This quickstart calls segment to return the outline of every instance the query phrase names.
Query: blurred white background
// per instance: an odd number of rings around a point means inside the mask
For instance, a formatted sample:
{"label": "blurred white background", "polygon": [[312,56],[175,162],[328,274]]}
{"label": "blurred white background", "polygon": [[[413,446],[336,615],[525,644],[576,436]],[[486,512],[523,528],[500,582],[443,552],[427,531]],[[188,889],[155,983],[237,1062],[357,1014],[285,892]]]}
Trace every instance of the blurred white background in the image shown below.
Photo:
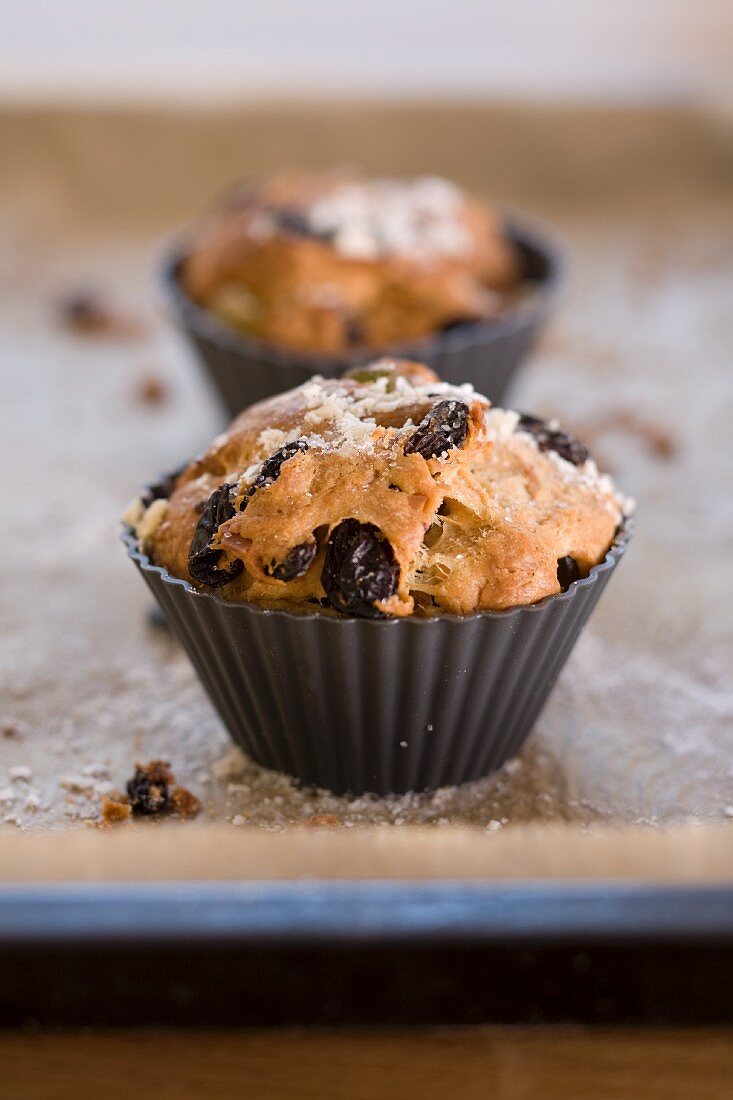
{"label": "blurred white background", "polygon": [[0,95],[5,99],[208,99],[273,95],[397,96],[585,99],[612,101],[733,103],[733,0],[504,0],[371,0],[367,4],[333,0],[2,0],[0,7]]}

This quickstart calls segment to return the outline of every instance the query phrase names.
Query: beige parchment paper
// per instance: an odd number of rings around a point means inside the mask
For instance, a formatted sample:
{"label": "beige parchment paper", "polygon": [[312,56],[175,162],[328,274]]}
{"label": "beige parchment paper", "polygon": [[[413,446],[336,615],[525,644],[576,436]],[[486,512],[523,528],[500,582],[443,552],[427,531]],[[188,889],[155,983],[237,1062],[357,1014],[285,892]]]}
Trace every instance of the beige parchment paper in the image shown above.
{"label": "beige parchment paper", "polygon": [[[718,822],[727,844],[733,816],[733,480],[731,350],[733,346],[733,222],[730,215],[731,153],[725,121],[690,112],[422,106],[342,107],[315,104],[197,111],[7,110],[0,114],[0,277],[0,494],[2,513],[0,588],[0,834],[83,828],[97,819],[101,798],[129,778],[134,760],[163,757],[203,802],[201,821],[282,831],[317,814],[334,814],[343,833],[360,825],[476,827],[490,843],[512,826],[551,823],[671,826],[688,820]],[[568,251],[568,287],[549,334],[516,383],[515,405],[561,419],[587,439],[624,489],[638,500],[638,528],[632,545],[521,755],[498,774],[465,787],[391,799],[346,799],[296,788],[287,778],[263,771],[233,750],[177,643],[146,620],[151,600],[118,542],[118,516],[140,484],[205,446],[223,424],[212,393],[167,317],[154,271],[165,237],[230,181],[288,163],[314,165],[351,161],[381,172],[437,171],[550,221]],[[127,335],[79,337],[58,323],[59,298],[89,286],[135,321]],[[165,391],[157,404],[141,393],[152,375]]]}

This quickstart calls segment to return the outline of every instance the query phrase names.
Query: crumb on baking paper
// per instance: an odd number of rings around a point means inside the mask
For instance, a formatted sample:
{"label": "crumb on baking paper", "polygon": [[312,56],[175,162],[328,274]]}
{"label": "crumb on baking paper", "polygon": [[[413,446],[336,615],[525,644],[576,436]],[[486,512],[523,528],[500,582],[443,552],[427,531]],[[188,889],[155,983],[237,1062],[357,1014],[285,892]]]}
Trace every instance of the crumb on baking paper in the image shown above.
{"label": "crumb on baking paper", "polygon": [[11,719],[3,719],[0,723],[0,737],[10,740],[22,738],[23,734],[19,723]]}
{"label": "crumb on baking paper", "polygon": [[146,764],[136,763],[133,777],[126,783],[126,791],[124,795],[106,798],[103,803],[103,820],[110,820],[107,813],[116,813],[115,806],[124,806],[128,808],[123,817],[136,816],[157,816],[165,814],[176,814],[185,817],[195,816],[201,809],[201,802],[194,793],[182,786],[173,786],[175,778],[168,761],[154,760]]}
{"label": "crumb on baking paper", "polygon": [[604,410],[602,415],[583,424],[577,424],[573,426],[575,432],[588,443],[597,459],[602,462],[604,468],[611,469],[611,465],[602,455],[602,445],[599,441],[613,432],[624,434],[639,441],[652,457],[665,461],[670,461],[676,457],[680,449],[680,440],[669,428],[641,414],[637,410],[622,406]]}
{"label": "crumb on baking paper", "polygon": [[99,291],[81,290],[65,295],[58,304],[58,312],[61,324],[70,332],[80,336],[105,337],[128,340],[141,339],[149,335],[149,326],[141,319],[125,312],[112,305]]}
{"label": "crumb on baking paper", "polygon": [[154,760],[145,765],[136,763],[133,777],[125,784],[133,815],[151,815],[166,812],[170,807],[169,785],[175,781],[175,777],[171,771],[169,762],[161,760]]}
{"label": "crumb on baking paper", "polygon": [[133,397],[136,403],[154,406],[160,406],[166,403],[171,395],[170,386],[157,372],[147,371],[139,377],[133,391]]}
{"label": "crumb on baking paper", "polygon": [[95,780],[92,776],[86,775],[69,774],[62,777],[59,781],[59,786],[73,793],[81,793],[91,791],[95,785]]}
{"label": "crumb on baking paper", "polygon": [[650,452],[656,457],[667,460],[674,458],[679,450],[679,442],[669,429],[642,416],[630,409],[617,409],[610,415],[610,425],[637,437],[645,444]]}
{"label": "crumb on baking paper", "polygon": [[108,765],[100,762],[94,762],[81,767],[81,774],[86,777],[92,777],[98,779],[107,779],[110,773],[110,769]]}
{"label": "crumb on baking paper", "polygon": [[236,746],[230,746],[221,757],[214,761],[212,765],[211,770],[215,778],[224,780],[234,776],[240,775],[245,769],[247,765],[247,759],[241,749]]}
{"label": "crumb on baking paper", "polygon": [[109,797],[105,797],[102,804],[102,819],[105,824],[112,824],[128,820],[132,817],[132,806],[127,802],[119,801]]}
{"label": "crumb on baking paper", "polygon": [[341,826],[342,822],[336,815],[327,813],[313,815],[301,823],[306,827],[324,827],[329,828]]}
{"label": "crumb on baking paper", "polygon": [[186,788],[178,786],[173,789],[170,799],[173,812],[186,816],[195,816],[201,809],[201,802],[193,793]]}

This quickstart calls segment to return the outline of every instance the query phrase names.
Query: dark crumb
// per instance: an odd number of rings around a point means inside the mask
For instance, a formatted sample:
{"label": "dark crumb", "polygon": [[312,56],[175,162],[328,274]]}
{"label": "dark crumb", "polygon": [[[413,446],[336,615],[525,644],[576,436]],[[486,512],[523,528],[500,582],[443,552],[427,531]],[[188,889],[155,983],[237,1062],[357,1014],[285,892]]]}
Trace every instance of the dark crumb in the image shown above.
{"label": "dark crumb", "polygon": [[122,802],[111,798],[105,798],[102,805],[102,819],[105,824],[112,824],[124,821],[129,820],[132,814],[132,808],[130,804],[126,802]]}
{"label": "dark crumb", "polygon": [[146,616],[147,624],[157,630],[170,630],[169,625],[166,617],[161,608],[156,604],[151,606],[147,612]]}
{"label": "dark crumb", "polygon": [[666,460],[672,459],[679,452],[679,444],[670,431],[663,427],[641,417],[632,410],[620,409],[611,414],[609,426],[618,428],[641,439],[647,446],[650,452],[658,458]]}
{"label": "dark crumb", "polygon": [[101,336],[128,339],[139,339],[149,335],[149,328],[143,321],[120,312],[96,292],[83,291],[70,294],[62,299],[58,306],[60,320],[64,327],[74,334],[84,336]]}
{"label": "dark crumb", "polygon": [[134,776],[128,781],[126,788],[133,815],[152,815],[167,812],[170,808],[169,785],[176,780],[167,761],[155,760],[144,766],[136,763]]}
{"label": "dark crumb", "polygon": [[186,816],[195,816],[201,809],[201,802],[194,794],[184,787],[176,786],[171,793],[171,801],[173,812]]}
{"label": "dark crumb", "polygon": [[339,818],[332,814],[316,814],[305,820],[302,824],[307,827],[341,827],[341,822]]}
{"label": "dark crumb", "polygon": [[133,392],[133,398],[137,403],[155,406],[163,405],[169,400],[171,395],[170,388],[164,379],[152,372],[148,372],[140,377]]}
{"label": "dark crumb", "polygon": [[126,785],[127,799],[106,799],[103,805],[103,821],[120,820],[131,815],[140,816],[148,816],[172,813],[188,817],[194,816],[201,810],[201,802],[193,793],[181,786],[170,787],[176,781],[167,761],[155,760],[145,765],[136,764],[134,776]]}
{"label": "dark crumb", "polygon": [[18,723],[12,720],[3,720],[0,724],[0,735],[2,738],[10,740],[15,739],[21,739],[23,735],[20,727]]}
{"label": "dark crumb", "polygon": [[101,301],[91,294],[77,293],[66,298],[61,302],[59,308],[61,319],[65,326],[77,333],[87,334],[100,332],[106,330],[109,324],[110,316],[107,308]]}

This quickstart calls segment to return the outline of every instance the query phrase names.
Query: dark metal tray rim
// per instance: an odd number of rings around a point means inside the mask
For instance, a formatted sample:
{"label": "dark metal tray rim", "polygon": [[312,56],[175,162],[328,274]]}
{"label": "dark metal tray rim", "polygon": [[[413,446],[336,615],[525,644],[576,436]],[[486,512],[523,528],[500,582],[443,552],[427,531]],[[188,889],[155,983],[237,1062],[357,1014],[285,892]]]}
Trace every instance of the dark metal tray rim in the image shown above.
{"label": "dark metal tray rim", "polygon": [[733,885],[673,885],[625,880],[584,882],[561,880],[526,881],[420,880],[210,881],[6,884],[0,888],[0,944],[127,942],[136,943],[238,941],[297,942],[421,942],[579,940],[586,938],[617,942],[685,940],[714,937],[733,941]]}

